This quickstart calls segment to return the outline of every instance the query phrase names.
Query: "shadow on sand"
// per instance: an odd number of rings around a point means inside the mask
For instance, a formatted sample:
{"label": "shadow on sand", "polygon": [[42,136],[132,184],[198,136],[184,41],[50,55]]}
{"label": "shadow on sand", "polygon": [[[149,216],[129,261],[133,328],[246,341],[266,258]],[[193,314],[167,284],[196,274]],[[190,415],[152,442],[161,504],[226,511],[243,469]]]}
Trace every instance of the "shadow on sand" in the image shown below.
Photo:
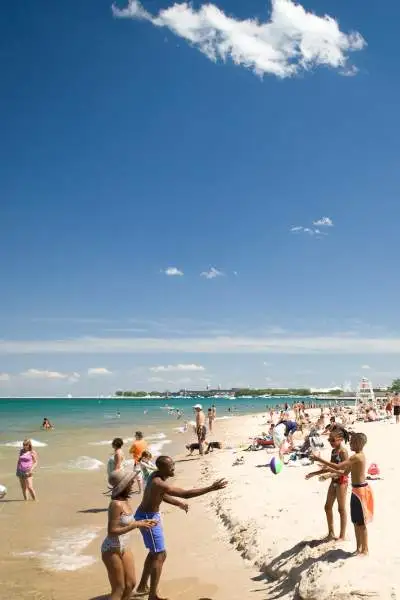
{"label": "shadow on sand", "polygon": [[93,508],[85,509],[77,511],[77,513],[90,514],[94,514],[106,512],[108,511],[108,507],[104,507],[106,508]]}
{"label": "shadow on sand", "polygon": [[200,459],[200,455],[198,456],[190,457],[178,459],[174,461],[176,463],[174,464],[181,463],[194,461],[198,461]]}
{"label": "shadow on sand", "polygon": [[[314,548],[331,543],[325,539],[316,539],[309,541],[303,541],[296,544],[291,548],[283,552],[265,567],[265,572],[253,578],[253,581],[260,582],[267,579],[272,589],[268,595],[268,600],[276,600],[293,591],[303,572],[310,568],[314,563],[321,562],[334,563],[334,562],[352,557],[353,553],[337,548],[329,549],[321,555],[314,557],[310,557],[300,564],[291,569],[289,573],[284,574],[285,566],[289,560],[293,558],[302,550],[306,547]],[[277,578],[274,583],[271,573],[276,573],[277,569],[282,573],[282,577]],[[261,590],[252,590],[256,592]]]}
{"label": "shadow on sand", "polygon": [[4,500],[0,500],[0,504],[3,503],[21,502],[25,502],[25,500],[21,499],[2,499]]}

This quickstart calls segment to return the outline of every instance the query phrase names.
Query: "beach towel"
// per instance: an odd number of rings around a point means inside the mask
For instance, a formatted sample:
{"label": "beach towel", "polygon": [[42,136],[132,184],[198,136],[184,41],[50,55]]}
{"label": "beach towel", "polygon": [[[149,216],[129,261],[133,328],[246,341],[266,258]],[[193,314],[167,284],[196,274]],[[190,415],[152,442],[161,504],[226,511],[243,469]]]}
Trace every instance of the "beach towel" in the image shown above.
{"label": "beach towel", "polygon": [[372,490],[367,482],[363,484],[355,485],[352,486],[352,492],[350,504],[352,523],[356,525],[365,525],[369,523],[373,520],[374,508],[374,500]]}

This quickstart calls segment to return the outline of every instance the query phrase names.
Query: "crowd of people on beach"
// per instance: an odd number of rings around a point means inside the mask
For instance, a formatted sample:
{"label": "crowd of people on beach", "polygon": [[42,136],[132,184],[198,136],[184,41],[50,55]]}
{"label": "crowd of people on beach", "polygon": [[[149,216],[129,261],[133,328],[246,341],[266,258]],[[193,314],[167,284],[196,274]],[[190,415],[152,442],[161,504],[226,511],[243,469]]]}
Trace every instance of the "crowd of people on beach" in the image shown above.
{"label": "crowd of people on beach", "polygon": [[[330,479],[324,507],[328,529],[328,539],[344,541],[347,527],[347,488],[351,484],[350,515],[355,530],[356,552],[362,555],[368,554],[367,524],[373,519],[374,503],[372,491],[368,483],[369,473],[364,452],[367,439],[365,434],[352,430],[356,421],[368,422],[394,418],[396,424],[400,424],[400,394],[396,394],[373,404],[360,405],[356,408],[341,406],[321,407],[320,415],[314,422],[303,402],[297,402],[291,408],[287,403],[282,410],[269,409],[269,432],[260,434],[246,450],[273,448],[283,462],[297,453],[309,460],[305,464],[319,463],[321,468],[306,475],[307,480],[317,476],[320,480]],[[166,556],[166,547],[160,509],[162,501],[187,512],[189,508],[186,500],[226,488],[227,480],[221,479],[208,486],[188,490],[171,485],[169,481],[174,475],[174,461],[169,456],[159,456],[155,462],[142,432],[138,431],[129,449],[130,459],[126,459],[123,452],[124,439],[117,437],[112,440],[113,453],[107,463],[107,474],[111,499],[108,511],[107,535],[101,546],[102,559],[107,570],[111,591],[110,600],[128,600],[136,586],[134,559],[128,544],[128,533],[139,528],[148,553],[137,590],[138,595],[148,595],[149,600],[161,600],[157,590]],[[197,441],[185,446],[191,455],[196,449],[202,456],[225,446],[221,441],[206,441],[207,434],[213,432],[216,416],[216,406],[209,407],[206,415],[201,404],[193,406],[195,415],[194,432]],[[38,457],[30,439],[25,439],[19,452],[16,472],[24,499],[37,500],[33,483],[33,475],[38,463]],[[322,458],[320,450],[326,437],[332,449],[329,462]],[[340,519],[339,536],[335,536],[333,510],[336,502]],[[134,511],[129,500],[135,488],[142,500]],[[46,417],[41,427],[46,430],[54,428]],[[354,454],[348,455],[347,443]]]}

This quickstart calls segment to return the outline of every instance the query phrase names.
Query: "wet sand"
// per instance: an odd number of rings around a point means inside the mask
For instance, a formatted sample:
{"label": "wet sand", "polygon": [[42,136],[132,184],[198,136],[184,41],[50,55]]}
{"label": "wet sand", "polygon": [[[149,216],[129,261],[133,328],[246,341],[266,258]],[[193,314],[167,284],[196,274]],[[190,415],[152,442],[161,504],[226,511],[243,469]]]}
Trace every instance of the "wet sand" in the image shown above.
{"label": "wet sand", "polygon": [[[78,433],[69,440],[55,446],[51,433],[40,437],[50,439],[49,446],[38,449],[41,467],[34,480],[39,502],[23,502],[14,472],[17,448],[1,448],[2,481],[9,489],[5,501],[0,502],[0,521],[3,543],[0,553],[0,598],[18,600],[98,600],[108,598],[109,586],[100,555],[100,546],[106,530],[108,498],[102,495],[106,488],[104,467],[94,470],[78,470],[65,467],[85,451],[88,457],[105,463],[109,454],[109,448],[105,446],[88,446],[88,441]],[[205,498],[190,500],[190,510],[188,515],[177,509],[166,506],[163,512],[166,534],[168,554],[161,592],[174,600],[214,600],[241,599],[250,595],[257,600],[260,584],[252,578],[257,578],[257,570],[245,563],[229,542],[226,529],[210,511]],[[213,456],[201,460],[197,458],[177,460],[176,485],[190,487],[208,483],[208,471],[205,467]],[[139,577],[145,554],[139,533],[133,532],[131,538]],[[163,447],[165,451],[181,448],[191,437],[174,434],[173,443]],[[106,431],[96,433],[97,439],[107,439]],[[132,506],[138,505],[139,495],[133,495]]]}

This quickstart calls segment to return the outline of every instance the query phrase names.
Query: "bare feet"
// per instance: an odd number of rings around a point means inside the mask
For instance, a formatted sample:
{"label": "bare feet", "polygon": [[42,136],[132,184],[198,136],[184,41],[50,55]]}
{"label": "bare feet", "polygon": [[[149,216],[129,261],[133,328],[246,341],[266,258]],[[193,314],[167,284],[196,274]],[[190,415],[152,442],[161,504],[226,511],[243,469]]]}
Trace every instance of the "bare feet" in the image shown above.
{"label": "bare feet", "polygon": [[329,532],[327,536],[324,539],[327,541],[333,541],[337,540],[337,538],[334,533],[335,532]]}
{"label": "bare feet", "polygon": [[143,587],[145,588],[137,588],[136,592],[134,594],[136,597],[148,595],[150,591],[150,588],[147,586]]}

